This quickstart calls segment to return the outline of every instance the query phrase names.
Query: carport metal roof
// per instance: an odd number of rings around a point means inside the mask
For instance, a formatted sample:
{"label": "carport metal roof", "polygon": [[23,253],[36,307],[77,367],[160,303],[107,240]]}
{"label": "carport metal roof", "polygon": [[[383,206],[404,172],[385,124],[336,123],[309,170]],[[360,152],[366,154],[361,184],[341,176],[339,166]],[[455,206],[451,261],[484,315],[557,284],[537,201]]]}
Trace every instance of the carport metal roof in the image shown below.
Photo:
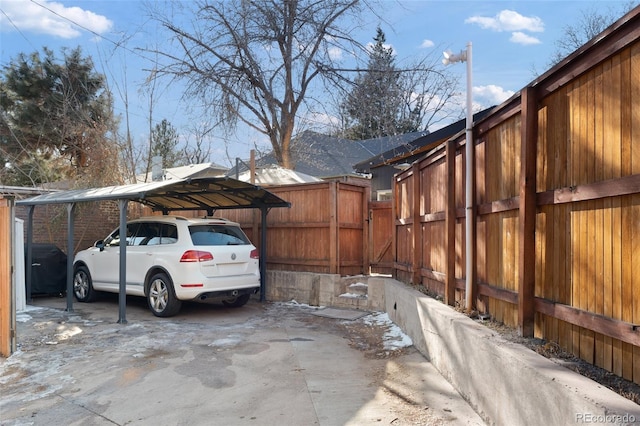
{"label": "carport metal roof", "polygon": [[[16,204],[30,207],[27,236],[27,266],[32,263],[32,235],[33,210],[37,205],[67,204],[68,238],[67,247],[73,247],[73,239],[74,227],[73,210],[76,203],[96,201],[118,201],[120,212],[120,233],[124,235],[126,231],[126,206],[130,200],[150,206],[155,211],[161,211],[166,214],[170,211],[206,210],[211,216],[216,209],[260,208],[262,222],[260,252],[261,300],[264,300],[266,280],[266,216],[269,209],[275,207],[290,207],[290,203],[264,189],[249,183],[226,177],[204,177],[107,187],[101,188],[69,190],[44,194],[15,202]],[[120,251],[119,308],[119,323],[126,323],[125,307],[126,303],[126,244]],[[67,310],[72,312],[73,286],[73,255],[67,254]],[[26,276],[28,297],[30,298],[31,268],[27,268]]]}
{"label": "carport metal roof", "polygon": [[257,208],[290,207],[290,204],[268,191],[252,184],[226,177],[209,177],[202,178],[175,180],[87,189],[68,190],[39,195],[28,199],[17,201],[17,205],[35,206],[37,205],[74,203],[94,201],[119,200],[135,201],[149,206],[156,211],[199,210],[234,209],[239,208]]}

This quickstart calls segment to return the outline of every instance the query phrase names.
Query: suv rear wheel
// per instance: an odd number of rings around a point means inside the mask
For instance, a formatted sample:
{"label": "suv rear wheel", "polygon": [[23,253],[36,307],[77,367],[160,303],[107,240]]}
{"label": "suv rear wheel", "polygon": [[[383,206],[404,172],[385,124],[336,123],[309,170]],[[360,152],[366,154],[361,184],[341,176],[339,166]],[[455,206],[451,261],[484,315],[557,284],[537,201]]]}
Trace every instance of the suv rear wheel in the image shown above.
{"label": "suv rear wheel", "polygon": [[173,285],[167,274],[163,273],[156,273],[151,277],[147,294],[147,299],[148,305],[154,315],[161,317],[168,317],[176,315],[179,311],[181,307],[181,301],[176,298]]}
{"label": "suv rear wheel", "polygon": [[241,307],[245,305],[249,300],[250,299],[250,295],[249,294],[245,294],[232,299],[224,300],[222,302],[225,306],[232,307]]}

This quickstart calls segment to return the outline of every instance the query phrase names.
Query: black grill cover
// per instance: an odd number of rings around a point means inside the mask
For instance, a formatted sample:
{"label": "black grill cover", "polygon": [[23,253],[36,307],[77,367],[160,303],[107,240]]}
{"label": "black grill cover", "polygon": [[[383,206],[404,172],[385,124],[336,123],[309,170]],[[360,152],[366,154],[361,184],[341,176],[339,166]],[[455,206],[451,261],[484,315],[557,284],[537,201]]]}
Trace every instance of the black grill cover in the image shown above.
{"label": "black grill cover", "polygon": [[[66,288],[66,282],[67,276],[66,269],[67,255],[54,244],[32,244],[32,277],[31,294],[46,294],[48,295],[65,293]],[[26,267],[30,266],[25,262]]]}

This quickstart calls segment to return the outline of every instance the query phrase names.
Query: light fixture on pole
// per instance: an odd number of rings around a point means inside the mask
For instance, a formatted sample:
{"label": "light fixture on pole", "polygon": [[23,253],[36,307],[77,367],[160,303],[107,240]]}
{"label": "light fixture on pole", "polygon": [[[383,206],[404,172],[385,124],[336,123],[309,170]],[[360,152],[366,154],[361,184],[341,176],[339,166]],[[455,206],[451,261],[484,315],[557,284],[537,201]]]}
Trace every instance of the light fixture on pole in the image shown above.
{"label": "light fixture on pole", "polygon": [[465,296],[466,302],[466,309],[471,310],[473,306],[472,288],[473,282],[473,274],[472,274],[474,262],[472,248],[475,243],[473,239],[474,229],[473,207],[474,175],[473,171],[474,159],[473,128],[472,99],[472,43],[468,42],[466,49],[457,54],[452,53],[450,50],[443,52],[442,64],[447,65],[458,62],[466,62],[467,67],[466,72],[467,89],[466,98],[466,143],[465,147],[466,161],[466,188],[465,231],[466,237],[465,241],[466,267]]}

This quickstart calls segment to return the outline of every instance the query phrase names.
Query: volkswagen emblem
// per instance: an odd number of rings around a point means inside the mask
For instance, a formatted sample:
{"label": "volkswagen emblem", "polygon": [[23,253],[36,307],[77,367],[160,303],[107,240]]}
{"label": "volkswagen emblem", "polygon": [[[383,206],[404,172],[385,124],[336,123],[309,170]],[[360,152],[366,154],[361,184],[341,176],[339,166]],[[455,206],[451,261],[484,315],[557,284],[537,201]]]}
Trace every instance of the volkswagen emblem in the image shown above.
{"label": "volkswagen emblem", "polygon": [[234,260],[236,259],[236,254],[234,253],[231,254],[231,259]]}

